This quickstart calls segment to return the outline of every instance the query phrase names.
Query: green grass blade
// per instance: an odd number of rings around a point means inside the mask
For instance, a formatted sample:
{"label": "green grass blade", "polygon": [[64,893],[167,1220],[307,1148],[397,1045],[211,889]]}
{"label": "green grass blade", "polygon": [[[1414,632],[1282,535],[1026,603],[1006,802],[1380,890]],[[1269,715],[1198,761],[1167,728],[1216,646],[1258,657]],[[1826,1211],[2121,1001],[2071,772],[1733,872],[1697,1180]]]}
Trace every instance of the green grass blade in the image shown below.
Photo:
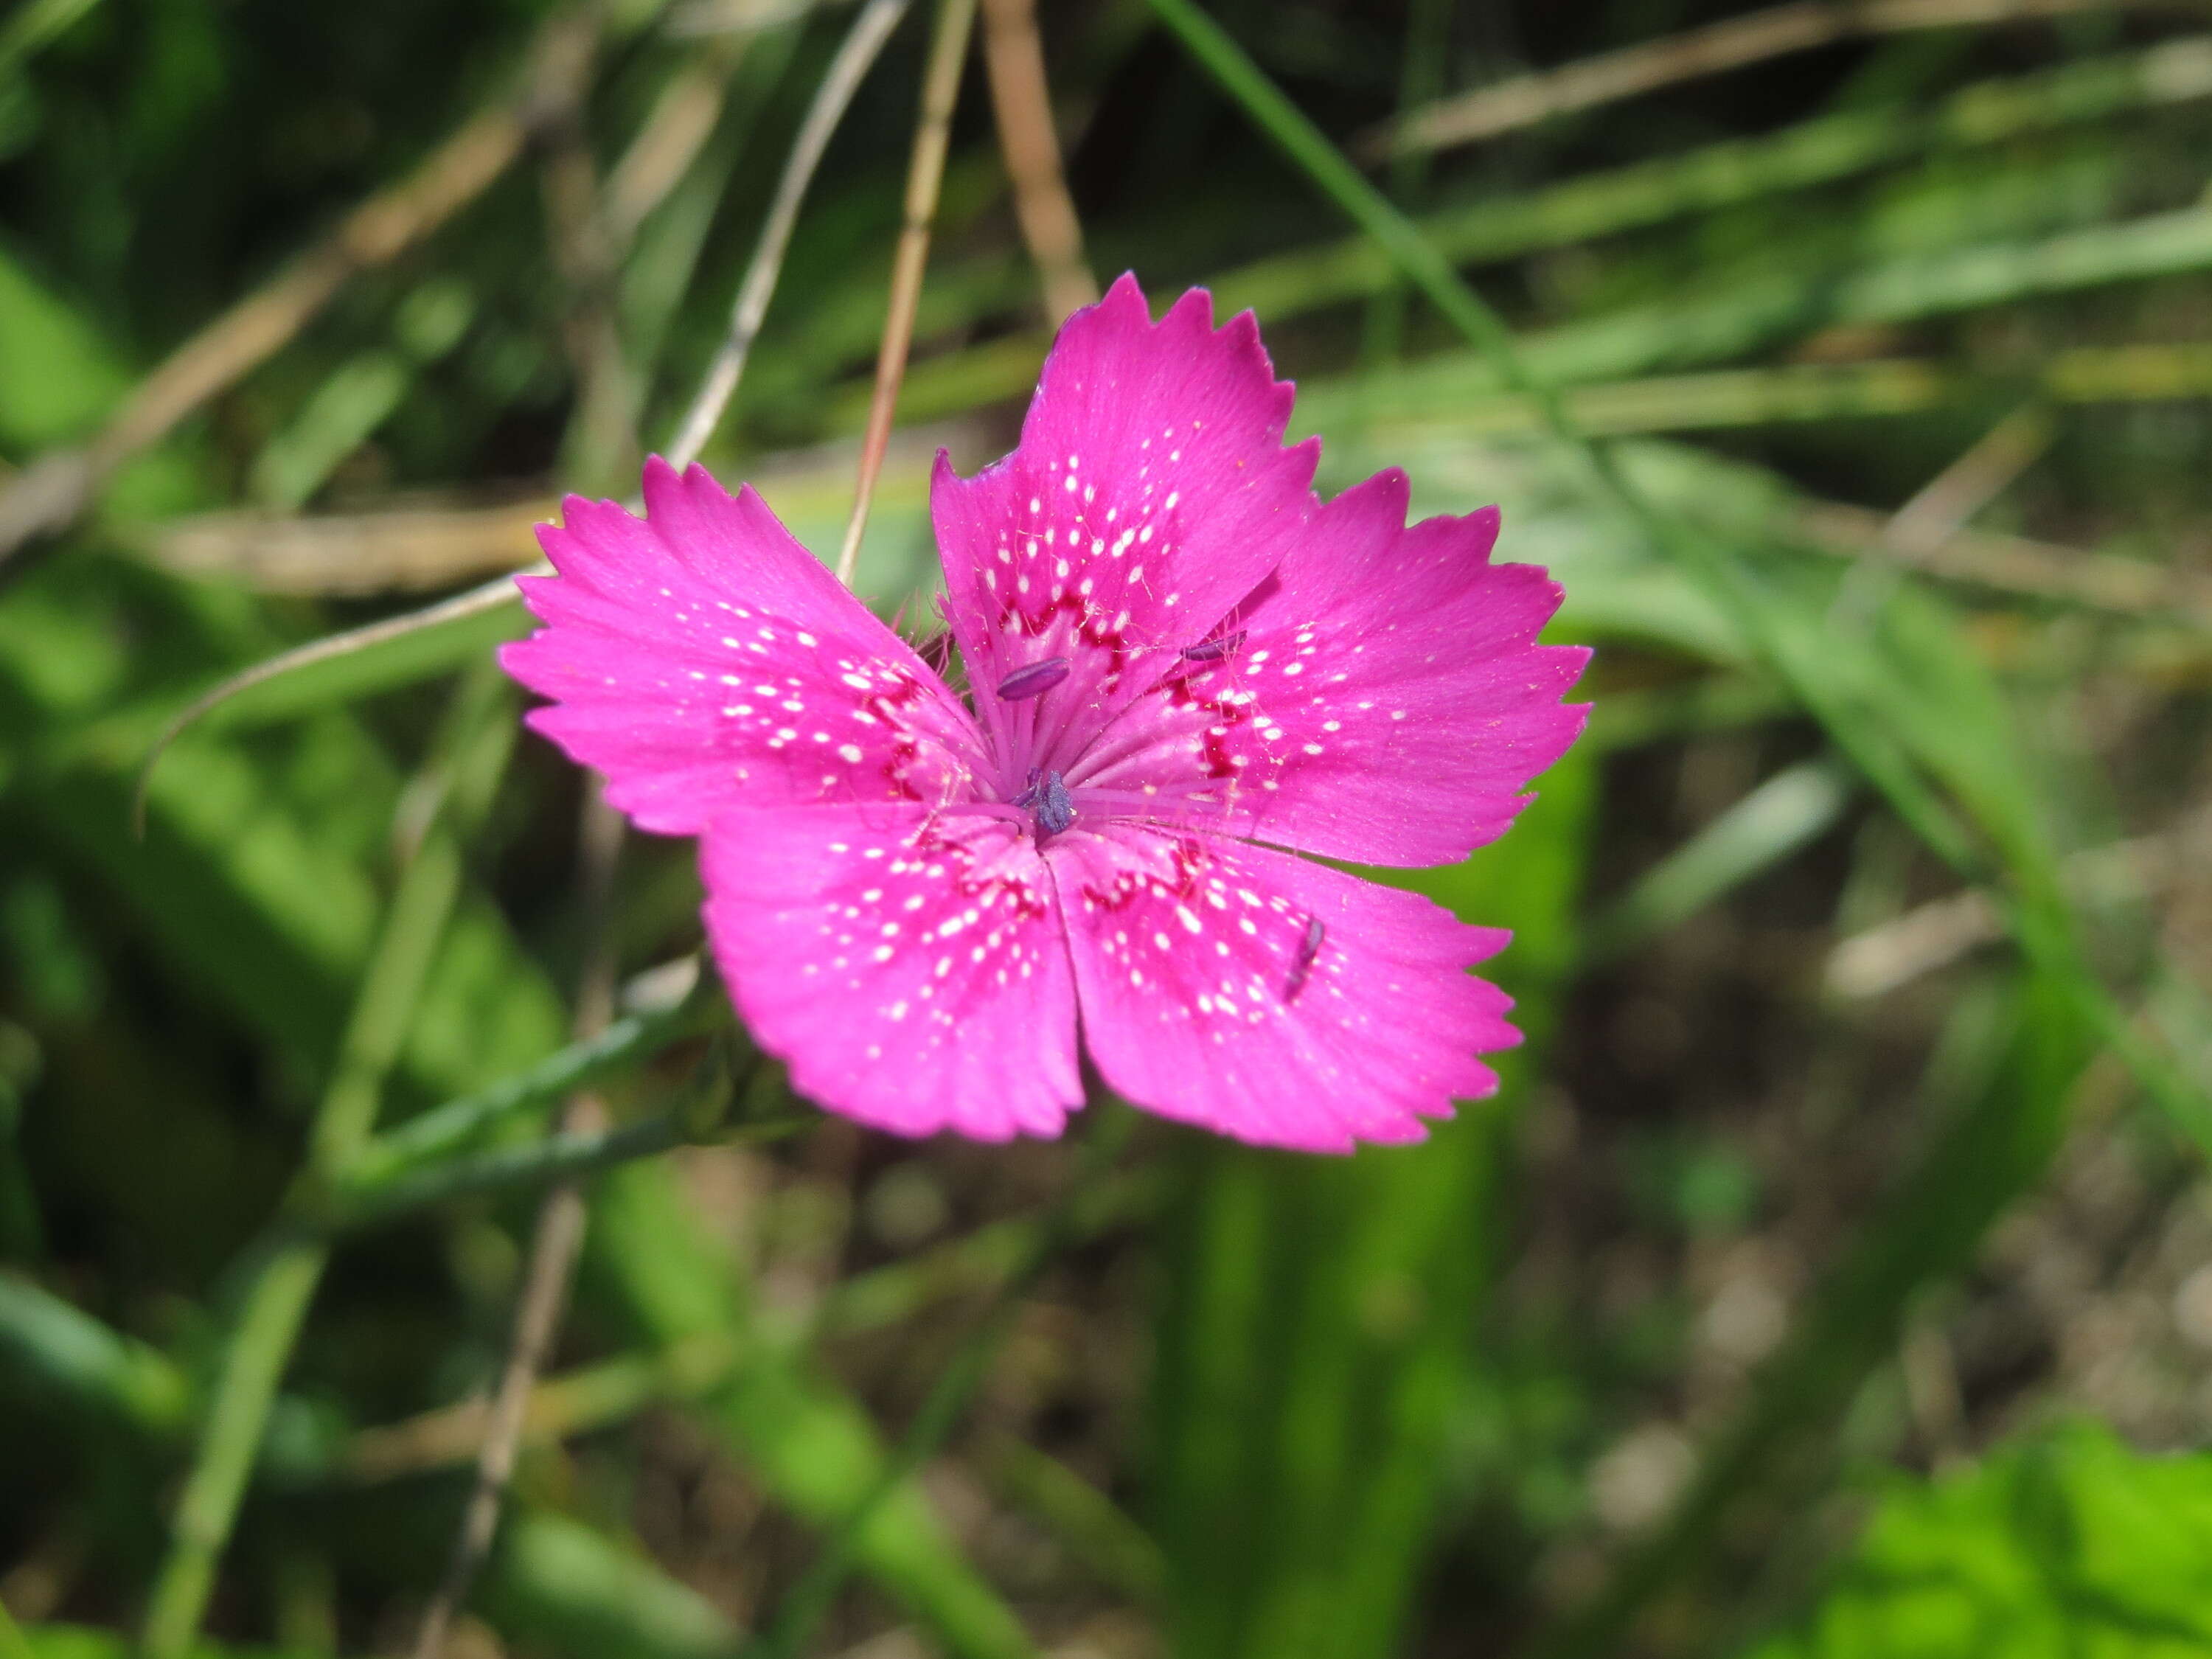
{"label": "green grass blade", "polygon": [[663,1573],[646,1559],[576,1519],[526,1508],[511,1517],[475,1599],[503,1636],[540,1650],[584,1659],[726,1659],[737,1647],[738,1632],[710,1602]]}
{"label": "green grass blade", "polygon": [[1604,962],[1687,918],[1822,834],[1837,822],[1849,799],[1849,782],[1825,762],[1806,762],[1785,769],[1745,796],[1642,877],[1589,927],[1586,961]]}
{"label": "green grass blade", "polygon": [[1540,799],[1504,840],[1450,871],[1375,873],[1430,893],[1469,921],[1513,927],[1516,941],[1489,971],[1513,993],[1531,1047],[1504,1057],[1502,1099],[1467,1104],[1419,1151],[1372,1148],[1342,1161],[1263,1153],[1212,1142],[1191,1146],[1188,1193],[1170,1208],[1153,1407],[1152,1515],[1170,1566],[1170,1607],[1177,1651],[1190,1659],[1351,1659],[1396,1653],[1406,1638],[1437,1496],[1443,1424],[1474,1362],[1472,1322],[1492,1268],[1504,1223],[1506,1131],[1553,1018],[1553,995],[1572,952],[1570,914],[1580,878],[1595,773],[1587,758],[1572,755],[1542,780]]}

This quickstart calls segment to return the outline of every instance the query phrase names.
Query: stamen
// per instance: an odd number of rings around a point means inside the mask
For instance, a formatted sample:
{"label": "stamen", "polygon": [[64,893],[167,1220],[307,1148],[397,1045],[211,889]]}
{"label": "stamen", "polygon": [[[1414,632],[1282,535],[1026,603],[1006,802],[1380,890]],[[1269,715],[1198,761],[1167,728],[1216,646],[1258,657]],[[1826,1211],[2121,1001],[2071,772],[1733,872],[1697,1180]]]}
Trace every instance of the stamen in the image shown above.
{"label": "stamen", "polygon": [[1157,727],[1131,720],[1119,739],[1113,738],[1114,726],[1109,724],[1106,733],[1091,743],[1068,769],[1075,775],[1078,784],[1106,773],[1164,741]]}
{"label": "stamen", "polygon": [[1004,701],[1016,701],[1035,697],[1066,679],[1073,665],[1067,657],[1053,657],[1016,669],[1000,680],[998,688],[998,696]]}
{"label": "stamen", "polygon": [[1180,654],[1184,660],[1193,662],[1210,662],[1226,657],[1240,647],[1247,637],[1247,630],[1241,630],[1182,650]]}
{"label": "stamen", "polygon": [[1078,786],[1085,805],[1103,808],[1114,814],[1168,822],[1227,810],[1234,787],[1229,781],[1207,778],[1145,787]]}
{"label": "stamen", "polygon": [[1318,917],[1310,917],[1304,934],[1296,951],[1285,979],[1282,999],[1286,1005],[1294,1001],[1305,985],[1311,969],[1326,935],[1325,927]]}
{"label": "stamen", "polygon": [[944,817],[981,816],[1025,826],[1030,819],[1021,802],[1008,803],[980,799],[947,802],[933,809],[936,815]]}

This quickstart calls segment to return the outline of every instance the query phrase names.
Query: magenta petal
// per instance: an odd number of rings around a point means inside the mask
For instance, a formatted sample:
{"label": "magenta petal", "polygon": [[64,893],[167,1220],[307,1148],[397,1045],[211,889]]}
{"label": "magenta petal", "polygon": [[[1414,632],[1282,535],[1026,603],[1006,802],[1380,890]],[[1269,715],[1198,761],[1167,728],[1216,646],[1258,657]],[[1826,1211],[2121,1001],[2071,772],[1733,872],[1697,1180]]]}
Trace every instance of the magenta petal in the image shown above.
{"label": "magenta petal", "polygon": [[1198,661],[1121,716],[1109,766],[1083,771],[1083,783],[1120,790],[1206,776],[1226,780],[1232,807],[1218,823],[1234,833],[1330,856],[1403,866],[1449,863],[1504,833],[1526,800],[1526,785],[1561,756],[1582,728],[1588,709],[1559,702],[1587,663],[1586,649],[1538,646],[1534,640],[1559,603],[1560,591],[1540,568],[1488,562],[1498,526],[1496,509],[1406,526],[1407,481],[1393,470],[1341,494],[1293,539],[1273,578],[1231,621],[1235,647]]}
{"label": "magenta petal", "polygon": [[1086,1048],[1105,1080],[1135,1105],[1250,1142],[1310,1151],[1347,1151],[1358,1141],[1407,1141],[1425,1137],[1424,1119],[1449,1116],[1453,1100],[1491,1094],[1498,1079],[1475,1056],[1517,1043],[1504,994],[1463,971],[1503,948],[1505,933],[1463,925],[1431,902],[1278,852],[1207,836],[1116,826],[1056,842],[1047,854],[1068,927]]}
{"label": "magenta petal", "polygon": [[980,757],[972,720],[939,679],[793,539],[750,488],[732,499],[698,467],[681,477],[656,459],[645,470],[646,520],[611,502],[568,499],[562,527],[541,527],[540,537],[559,574],[521,582],[527,605],[548,626],[502,650],[501,663],[523,684],[556,701],[530,715],[532,725],[608,779],[608,798],[648,830],[692,834],[727,807],[943,799],[963,793]]}
{"label": "magenta petal", "polygon": [[1276,381],[1249,313],[1214,330],[1208,295],[1190,291],[1155,325],[1134,278],[1124,276],[1099,303],[1073,314],[1054,341],[1014,453],[969,480],[958,479],[941,456],[933,485],[933,514],[945,570],[950,617],[974,684],[990,686],[1042,658],[1069,657],[1073,676],[1039,711],[1049,750],[1056,723],[1074,723],[1076,738],[1152,680],[1271,570],[1310,509],[1315,445],[1283,447],[1291,388]]}
{"label": "magenta petal", "polygon": [[991,817],[933,815],[915,807],[738,812],[715,820],[702,843],[706,925],[720,969],[748,1028],[763,1048],[787,1061],[793,1087],[825,1107],[896,1134],[921,1135],[948,1129],[977,1139],[1003,1140],[1018,1133],[1054,1137],[1084,1095],[1076,1058],[1075,1006],[1067,955],[1049,878],[1031,841],[1012,823]]}

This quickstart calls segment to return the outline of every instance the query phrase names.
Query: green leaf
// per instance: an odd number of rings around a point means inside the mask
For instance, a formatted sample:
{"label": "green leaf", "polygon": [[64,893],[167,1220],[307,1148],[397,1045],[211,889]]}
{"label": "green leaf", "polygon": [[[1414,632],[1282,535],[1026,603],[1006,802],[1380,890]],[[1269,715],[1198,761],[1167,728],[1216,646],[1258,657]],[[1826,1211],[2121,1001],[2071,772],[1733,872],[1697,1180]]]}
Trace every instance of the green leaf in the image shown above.
{"label": "green leaf", "polygon": [[1977,1466],[1930,1480],[1893,1482],[1817,1608],[1797,1627],[1756,1645],[1749,1659],[1838,1659],[1863,1655],[1908,1656],[1916,1659],[2180,1659],[2212,1651],[2212,1455],[2150,1458],[2134,1452],[2099,1425],[2063,1428],[1994,1454]]}

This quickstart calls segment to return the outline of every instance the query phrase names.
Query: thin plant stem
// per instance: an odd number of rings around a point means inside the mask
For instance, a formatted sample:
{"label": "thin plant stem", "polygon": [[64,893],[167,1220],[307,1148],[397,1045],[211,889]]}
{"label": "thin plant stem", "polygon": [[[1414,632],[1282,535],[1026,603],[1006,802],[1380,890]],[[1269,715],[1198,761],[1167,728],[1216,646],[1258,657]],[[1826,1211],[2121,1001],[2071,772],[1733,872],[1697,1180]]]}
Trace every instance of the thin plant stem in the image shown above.
{"label": "thin plant stem", "polygon": [[150,1659],[180,1659],[191,1650],[266,1423],[266,1417],[329,1256],[326,1244],[300,1240],[280,1247],[259,1262],[232,1331],[191,1470],[173,1516],[171,1544],[155,1584],[141,1635],[142,1651]]}
{"label": "thin plant stem", "polygon": [[2212,634],[2212,583],[2157,562],[1984,531],[1948,527],[1938,539],[1917,540],[1899,532],[1898,516],[1844,503],[1808,500],[1782,519],[1778,527],[1795,544],[1812,550],[1910,568],[1938,580]]}
{"label": "thin plant stem", "polygon": [[696,459],[710,437],[734,392],[774,293],[802,202],[829,142],[861,82],[907,9],[908,0],[869,0],[831,62],[796,137],[754,254],[734,303],[728,331],[671,444],[667,459],[680,470]]}
{"label": "thin plant stem", "polygon": [[[490,1548],[506,1490],[513,1474],[530,1395],[556,1334],[586,1225],[583,1190],[573,1177],[558,1182],[545,1195],[535,1223],[509,1347],[493,1398],[471,1487],[443,1579],[424,1613],[414,1650],[416,1659],[437,1659],[450,1624]],[[605,1029],[613,1012],[617,960],[611,921],[612,889],[624,835],[623,819],[597,788],[588,787],[580,828],[579,879],[587,943],[574,1005],[572,1035],[585,1041]],[[605,1134],[607,1116],[597,1097],[580,1091],[569,1097],[557,1139]]]}
{"label": "thin plant stem", "polygon": [[753,40],[750,34],[734,33],[714,37],[664,87],[645,121],[609,173],[600,206],[602,232],[611,245],[626,247],[647,216],[667,198],[707,145],[724,111],[731,80]]}
{"label": "thin plant stem", "polygon": [[981,0],[985,63],[1018,227],[1040,279],[1049,321],[1055,323],[1099,297],[1096,279],[1085,258],[1080,223],[1066,185],[1033,0]]}
{"label": "thin plant stem", "polygon": [[371,1187],[347,1189],[319,1212],[309,1210],[296,1224],[323,1234],[345,1233],[386,1224],[426,1208],[459,1198],[541,1187],[706,1139],[720,1144],[773,1140],[820,1120],[811,1115],[774,1116],[725,1128],[702,1127],[696,1109],[680,1108],[617,1127],[560,1131],[524,1146],[483,1152],[413,1171]]}
{"label": "thin plant stem", "polygon": [[447,1158],[489,1132],[608,1074],[629,1068],[705,1028],[724,1006],[717,981],[703,975],[690,994],[676,1006],[624,1017],[595,1035],[572,1043],[539,1063],[478,1091],[444,1103],[371,1140],[349,1164],[348,1178],[362,1186],[376,1185]]}
{"label": "thin plant stem", "polygon": [[[132,799],[133,832],[143,836],[147,799],[155,769],[168,748],[205,714],[243,692],[298,670],[362,652],[419,631],[468,619],[514,604],[520,598],[514,574],[503,574],[480,586],[420,610],[325,636],[276,655],[228,678],[190,702],[167,723],[142,762]],[[525,574],[548,574],[550,568],[541,562]]]}
{"label": "thin plant stem", "polygon": [[[367,1140],[385,1079],[396,1062],[462,882],[462,860],[456,828],[479,817],[504,767],[513,736],[509,689],[495,669],[488,665],[464,680],[432,768],[450,768],[441,824],[427,833],[401,873],[311,1131],[307,1181],[311,1188],[326,1183]],[[182,1659],[192,1646],[261,1442],[269,1411],[328,1259],[327,1241],[291,1235],[265,1247],[248,1279],[222,1361],[193,1459],[174,1512],[172,1539],[149,1600],[140,1644],[148,1659]]]}
{"label": "thin plant stem", "polygon": [[899,391],[911,344],[954,112],[976,9],[976,0],[940,0],[923,76],[923,88],[906,185],[902,227],[894,257],[890,289],[871,406],[861,447],[854,502],[835,569],[840,581],[849,587],[894,419]]}
{"label": "thin plant stem", "polygon": [[2033,401],[2012,411],[1950,463],[1892,514],[1883,537],[1887,545],[1923,558],[1938,550],[2048,450],[2057,430],[2048,410]]}
{"label": "thin plant stem", "polygon": [[1021,1310],[1023,1299],[1077,1232],[1079,1212],[1095,1186],[1106,1176],[1133,1129],[1134,1115],[1117,1103],[1105,1108],[1068,1185],[1030,1241],[1028,1249],[1000,1287],[986,1313],[962,1342],[933,1384],[899,1445],[861,1499],[841,1521],[814,1561],[786,1596],[769,1630],[742,1650],[741,1659],[798,1659],[854,1569],[859,1538],[889,1498],[945,1443],[984,1379]]}

